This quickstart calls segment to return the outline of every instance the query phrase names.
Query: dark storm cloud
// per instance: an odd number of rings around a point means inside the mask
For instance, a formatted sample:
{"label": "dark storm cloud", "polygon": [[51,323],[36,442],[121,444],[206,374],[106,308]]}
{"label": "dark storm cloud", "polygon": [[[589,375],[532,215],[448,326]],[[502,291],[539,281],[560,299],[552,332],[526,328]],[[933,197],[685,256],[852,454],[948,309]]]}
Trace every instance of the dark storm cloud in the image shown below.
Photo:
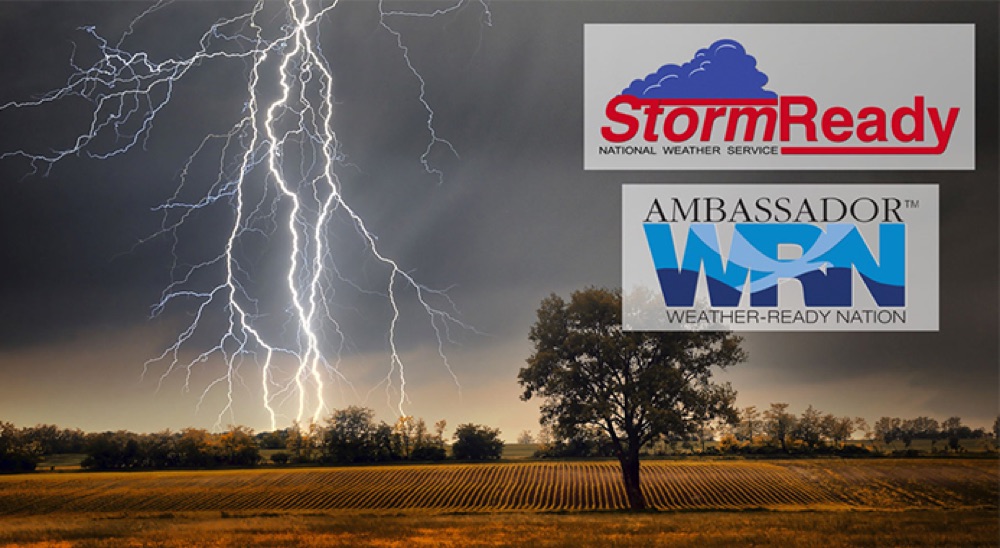
{"label": "dark storm cloud", "polygon": [[[4,304],[0,320],[0,346],[54,344],[74,336],[82,327],[100,325],[126,327],[144,322],[169,276],[170,259],[162,238],[142,247],[135,244],[156,231],[162,217],[151,210],[174,192],[184,160],[197,144],[191,136],[220,130],[214,122],[234,108],[219,92],[227,88],[219,83],[235,74],[213,66],[214,82],[193,70],[190,85],[176,91],[178,109],[165,111],[144,149],[102,162],[82,157],[67,157],[46,174],[43,163],[33,167],[21,157],[0,161],[0,234],[4,235],[0,251],[0,298]],[[0,39],[7,54],[0,57],[0,104],[39,98],[41,94],[64,85],[72,70],[71,60],[84,66],[93,61],[97,42],[81,28],[93,25],[103,34],[118,37],[149,4],[127,2],[6,2],[0,5]],[[69,146],[90,123],[89,104],[77,97],[44,106],[20,110],[6,109],[0,116],[0,151],[24,150],[44,153]],[[208,2],[192,11],[182,4],[162,11],[161,24],[142,29],[153,36],[147,47],[173,54],[196,43],[198,35],[233,3]],[[192,239],[193,244],[208,243],[205,237]]]}
{"label": "dark storm cloud", "polygon": [[[393,37],[380,28],[371,3],[347,3],[337,9],[324,34],[324,50],[336,74],[337,131],[351,167],[342,171],[345,195],[370,224],[384,250],[426,285],[449,290],[464,319],[488,335],[463,335],[453,364],[464,386],[466,415],[446,418],[500,424],[510,414],[497,394],[507,394],[516,407],[516,374],[528,352],[527,332],[541,297],[589,285],[620,285],[620,204],[622,182],[677,183],[939,183],[941,204],[941,332],[933,333],[756,334],[747,337],[752,361],[739,367],[744,378],[768,380],[755,394],[770,390],[774,401],[786,399],[791,388],[805,401],[833,401],[848,387],[870,382],[874,371],[907,378],[906,384],[885,387],[887,401],[901,401],[918,390],[936,414],[950,397],[990,414],[997,408],[998,254],[996,125],[979,123],[977,173],[584,172],[582,168],[582,44],[584,23],[836,21],[976,21],[981,66],[978,120],[996,120],[996,12],[975,4],[792,4],[604,2],[493,2],[493,27],[484,27],[475,3],[444,19],[399,22],[414,65],[423,75],[438,135],[454,143],[458,156],[438,144],[431,155],[446,171],[443,181],[422,171],[418,161],[426,146],[426,114],[416,98],[420,87],[406,69]],[[33,395],[0,407],[0,419],[16,404],[21,422],[31,423],[32,410],[88,383],[85,375],[72,387],[35,383],[19,363],[80,359],[88,368],[133,379],[143,360],[158,354],[170,333],[145,319],[169,277],[169,241],[157,240],[132,249],[136,241],[158,229],[161,217],[149,210],[172,194],[182,165],[202,135],[226,129],[242,107],[239,80],[246,66],[210,65],[193,73],[151,136],[148,150],[102,163],[73,157],[46,177],[27,176],[24,161],[0,162],[0,357],[0,380],[15,379],[18,394]],[[133,3],[0,3],[0,42],[10,54],[0,57],[0,102],[31,96],[64,83],[73,40],[87,56],[86,36],[73,29],[90,23],[115,36],[141,8]],[[142,32],[143,42],[163,55],[178,55],[214,19],[247,6],[225,2],[179,2]],[[80,105],[69,104],[51,111],[0,114],[0,141],[0,149],[59,146],[82,121]],[[414,378],[414,414],[444,417],[454,395],[440,366],[420,362]],[[376,351],[386,346],[378,318],[358,296],[340,311],[359,328],[355,344],[360,363],[383,367]],[[223,207],[201,218],[184,245],[191,258],[216,250],[212,229],[230,222]],[[406,333],[407,350],[417,356],[434,356],[424,325]],[[157,331],[140,337],[118,361],[106,345],[143,327]],[[278,264],[262,264],[261,285],[278,278]],[[190,415],[151,423],[152,427],[190,425]],[[167,327],[191,312],[177,307],[163,320]],[[97,327],[101,335],[89,357],[85,340]],[[533,424],[502,423],[508,435]],[[486,412],[475,408],[476,399],[495,401]],[[74,423],[46,413],[44,421]],[[371,265],[344,265],[363,274]],[[440,388],[441,401],[426,403]],[[88,404],[76,395],[77,409]]]}

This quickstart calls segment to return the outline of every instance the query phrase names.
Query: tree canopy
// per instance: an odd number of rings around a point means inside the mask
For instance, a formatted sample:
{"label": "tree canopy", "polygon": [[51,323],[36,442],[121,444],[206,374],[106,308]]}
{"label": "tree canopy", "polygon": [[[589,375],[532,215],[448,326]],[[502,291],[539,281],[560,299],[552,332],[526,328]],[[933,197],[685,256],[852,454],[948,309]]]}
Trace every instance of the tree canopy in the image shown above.
{"label": "tree canopy", "polygon": [[454,436],[455,441],[452,447],[454,457],[459,460],[487,460],[498,459],[502,457],[504,443],[500,438],[500,430],[481,425],[467,423],[457,426]]}
{"label": "tree canopy", "polygon": [[728,332],[639,332],[622,330],[621,291],[616,289],[588,288],[574,292],[568,302],[554,294],[543,300],[529,336],[535,350],[519,373],[519,382],[525,390],[521,399],[542,398],[542,423],[551,426],[558,436],[570,438],[581,428],[591,426],[600,428],[610,437],[623,469],[623,477],[632,509],[642,509],[646,506],[639,485],[639,449],[660,436],[677,436],[691,433],[707,420],[720,417],[735,421],[735,393],[729,385],[713,383],[713,370],[737,364],[747,359],[739,337]]}

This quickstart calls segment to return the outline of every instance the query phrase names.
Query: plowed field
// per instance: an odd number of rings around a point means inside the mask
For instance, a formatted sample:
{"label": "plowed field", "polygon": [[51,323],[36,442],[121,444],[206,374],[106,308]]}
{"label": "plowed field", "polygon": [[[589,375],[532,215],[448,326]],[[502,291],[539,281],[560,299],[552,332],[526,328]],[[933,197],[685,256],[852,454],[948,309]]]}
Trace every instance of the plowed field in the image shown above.
{"label": "plowed field", "polygon": [[[66,473],[0,476],[0,515],[34,515],[70,512],[155,512],[332,510],[458,512],[613,510],[627,507],[617,462],[594,462],[547,462],[203,471],[169,471],[113,473]],[[716,461],[650,461],[642,465],[642,483],[648,502],[660,510],[818,509],[995,509],[1000,495],[997,461],[967,460],[886,460]]]}

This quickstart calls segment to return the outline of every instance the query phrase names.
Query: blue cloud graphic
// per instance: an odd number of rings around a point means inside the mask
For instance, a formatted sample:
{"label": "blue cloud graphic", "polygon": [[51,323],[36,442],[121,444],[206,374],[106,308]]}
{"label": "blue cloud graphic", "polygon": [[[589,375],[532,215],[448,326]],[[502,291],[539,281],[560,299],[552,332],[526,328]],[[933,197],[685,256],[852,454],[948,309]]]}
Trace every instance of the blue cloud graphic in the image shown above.
{"label": "blue cloud graphic", "polygon": [[643,79],[634,80],[630,86],[623,90],[622,95],[631,95],[641,98],[681,98],[685,99],[702,98],[776,98],[778,94],[762,88],[768,81],[767,75],[757,69],[755,58],[747,54],[745,48],[734,39],[720,39],[707,48],[698,50],[693,59],[680,66],[673,64],[664,65]]}

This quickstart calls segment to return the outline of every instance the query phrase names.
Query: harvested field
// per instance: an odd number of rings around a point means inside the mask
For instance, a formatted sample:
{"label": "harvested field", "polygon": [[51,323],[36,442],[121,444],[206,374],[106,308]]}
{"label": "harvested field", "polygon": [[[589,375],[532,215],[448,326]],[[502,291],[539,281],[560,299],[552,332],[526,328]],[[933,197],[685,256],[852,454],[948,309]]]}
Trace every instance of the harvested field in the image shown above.
{"label": "harvested field", "polygon": [[[616,461],[546,462],[202,471],[177,471],[38,474],[0,477],[0,515],[10,516],[67,513],[103,513],[316,511],[408,511],[437,513],[594,511],[625,509],[626,501]],[[999,494],[997,461],[929,459],[829,460],[747,461],[650,461],[643,464],[643,487],[650,505],[660,510],[867,510],[996,509]]]}

